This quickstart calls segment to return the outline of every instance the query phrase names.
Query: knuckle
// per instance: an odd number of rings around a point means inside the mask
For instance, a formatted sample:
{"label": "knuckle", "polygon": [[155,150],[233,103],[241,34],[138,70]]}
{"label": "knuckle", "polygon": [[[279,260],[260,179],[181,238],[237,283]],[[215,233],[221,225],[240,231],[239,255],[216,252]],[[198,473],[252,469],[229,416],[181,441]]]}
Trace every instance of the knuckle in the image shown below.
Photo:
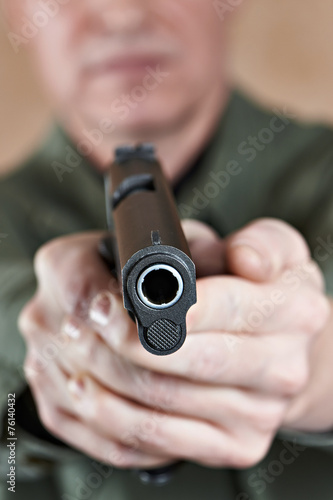
{"label": "knuckle", "polygon": [[[89,365],[98,365],[99,361],[98,356],[99,348],[98,350],[99,345],[99,341],[96,334],[92,330],[85,333],[90,333],[82,338],[82,334],[80,341],[76,346],[78,349],[81,358]],[[82,328],[80,332],[82,333]]]}
{"label": "knuckle", "polygon": [[247,407],[242,415],[243,419],[245,420],[248,427],[259,431],[264,432],[271,431],[277,429],[281,421],[283,416],[282,407],[281,403],[260,402],[256,402],[254,406],[247,405]]}
{"label": "knuckle", "polygon": [[[206,466],[213,467],[222,467],[231,465],[237,462],[236,461],[231,453],[225,450],[223,446],[214,446],[214,447],[205,451],[201,450],[200,456],[195,457],[196,461]],[[195,458],[191,456],[188,458],[192,459]]]}
{"label": "knuckle", "polygon": [[227,370],[227,361],[221,352],[216,350],[216,346],[206,343],[198,342],[190,348],[187,369],[187,376],[195,380],[203,380],[213,382],[219,379],[223,373]]}
{"label": "knuckle", "polygon": [[142,398],[145,403],[156,408],[160,408],[164,410],[171,410],[175,405],[175,400],[177,396],[177,390],[178,384],[172,377],[154,372],[149,370],[144,370],[140,377],[140,393]]}
{"label": "knuckle", "polygon": [[280,402],[273,404],[266,403],[259,408],[258,409],[252,421],[254,427],[262,432],[275,431],[280,425],[284,415],[284,407]]}
{"label": "knuckle", "polygon": [[[47,243],[38,250],[35,256],[34,263],[36,274],[41,284],[49,283],[52,278],[57,285],[54,289],[61,291],[61,302],[68,313],[86,313],[88,307],[99,289],[96,285],[96,269],[91,264],[91,249],[89,246],[80,244],[79,237],[61,237]],[[95,262],[99,262],[98,257]],[[66,259],[63,258],[66,253]]]}
{"label": "knuckle", "polygon": [[31,387],[32,386],[37,385],[37,377],[39,372],[36,369],[36,364],[32,359],[31,357],[27,357],[25,361],[23,366],[25,377]]}
{"label": "knuckle", "polygon": [[21,312],[18,318],[18,327],[22,335],[25,336],[30,330],[31,307],[31,302],[28,302]]}
{"label": "knuckle", "polygon": [[206,439],[205,446],[201,446],[199,450],[197,446],[189,446],[188,448],[182,456],[182,458],[189,460],[194,460],[199,463],[205,466],[214,467],[220,467],[227,466],[228,464],[233,462],[233,452],[231,446],[226,446],[226,443],[222,436],[220,440],[218,436],[215,436],[214,439]]}
{"label": "knuckle", "polygon": [[66,310],[71,314],[76,315],[80,317],[85,317],[89,308],[91,302],[94,296],[92,288],[92,282],[91,278],[84,275],[76,276],[78,275],[69,275],[67,280],[63,283],[62,288],[63,288],[62,292],[63,300]]}
{"label": "knuckle", "polygon": [[270,432],[263,435],[256,433],[252,433],[252,437],[245,440],[239,436],[233,439],[226,448],[226,442],[221,442],[217,439],[211,446],[206,445],[205,450],[201,450],[200,456],[196,455],[195,459],[206,466],[215,467],[250,468],[259,463],[264,458],[268,451],[272,439],[272,435]]}
{"label": "knuckle", "polygon": [[23,369],[24,367],[25,376],[30,385],[34,387],[42,388],[49,380],[47,370],[48,372],[49,365],[48,360],[38,350],[30,350],[24,364]]}
{"label": "knuckle", "polygon": [[125,453],[121,447],[116,447],[118,448],[112,451],[112,452],[108,454],[108,459],[113,466],[119,469],[126,468],[130,467],[132,465],[130,462],[129,456]]}
{"label": "knuckle", "polygon": [[65,276],[62,281],[62,294],[64,306],[68,312],[77,316],[85,318],[89,315],[89,310],[97,295],[103,290],[103,286],[107,283],[101,283],[100,279],[97,275],[96,269],[92,266],[87,264],[87,256],[78,250],[74,250],[77,252],[77,256],[74,260],[76,269],[83,270],[79,273],[67,272],[67,265],[70,265],[71,259],[69,258],[63,273]]}
{"label": "knuckle", "polygon": [[58,263],[62,255],[63,257],[63,238],[58,238],[47,243],[40,247],[35,255],[34,262],[34,266],[37,276],[40,276],[44,274],[46,269],[53,265]]}
{"label": "knuckle", "polygon": [[38,302],[36,299],[32,299],[32,300],[28,302],[20,314],[18,320],[18,325],[19,329],[24,337],[29,337],[35,332],[37,328],[42,329],[45,325],[45,321],[43,316]]}
{"label": "knuckle", "polygon": [[147,369],[141,369],[141,370],[134,366],[130,366],[131,374],[131,379],[133,380],[137,396],[141,400],[146,404],[151,404],[152,400],[156,399],[158,394],[154,391],[157,390],[158,385],[156,382],[156,378],[151,370]]}
{"label": "knuckle", "polygon": [[46,428],[48,430],[52,433],[54,434],[58,432],[61,427],[60,417],[59,414],[56,409],[45,404],[41,405],[39,405],[38,410],[39,415],[41,420],[43,424]]}
{"label": "knuckle", "polygon": [[319,333],[325,326],[329,318],[330,312],[330,307],[328,299],[324,295],[318,294],[313,294],[312,300],[309,300],[309,304],[308,330],[312,333]]}
{"label": "knuckle", "polygon": [[263,460],[263,459],[267,454],[272,442],[273,436],[270,432],[263,436],[264,435],[253,433],[245,439],[238,438],[236,443],[234,445],[234,449],[233,453],[230,457],[230,461],[229,466],[241,469],[245,469],[253,467]]}
{"label": "knuckle", "polygon": [[162,427],[156,420],[153,412],[149,412],[146,417],[141,420],[132,430],[131,434],[133,438],[134,442],[137,442],[139,448],[145,448],[163,450],[166,446],[166,442]]}
{"label": "knuckle", "polygon": [[231,465],[235,466],[241,469],[245,469],[253,467],[263,460],[267,453],[271,443],[271,439],[260,439],[262,440],[257,440],[255,444],[252,442],[247,445],[249,446],[243,446],[238,455],[235,463]]}
{"label": "knuckle", "polygon": [[243,443],[241,447],[237,444],[226,451],[225,446],[214,446],[205,452],[201,453],[200,462],[211,467],[221,467],[244,468],[249,468],[255,465],[263,458],[264,454],[259,453],[258,444],[254,447],[252,442],[251,446],[247,446]]}
{"label": "knuckle", "polygon": [[137,461],[135,460],[136,456],[136,452],[130,448],[116,443],[112,442],[110,451],[110,445],[108,445],[108,450],[103,454],[104,459],[115,467],[121,469],[126,469],[135,467],[137,465]]}
{"label": "knuckle", "polygon": [[271,376],[273,385],[278,393],[284,396],[295,396],[303,390],[307,384],[309,379],[309,369],[307,361],[304,360],[290,365],[284,366],[282,369],[274,370]]}
{"label": "knuckle", "polygon": [[294,312],[297,319],[296,320],[302,331],[311,335],[314,335],[320,332],[325,326],[329,318],[330,312],[330,307],[328,299],[322,294],[315,291],[311,291],[307,290],[307,293],[305,293],[300,296],[294,298]]}
{"label": "knuckle", "polygon": [[309,276],[311,284],[312,283],[318,289],[323,293],[325,292],[325,278],[323,272],[320,267],[318,263],[314,260],[310,260],[310,262],[304,265],[305,270]]}

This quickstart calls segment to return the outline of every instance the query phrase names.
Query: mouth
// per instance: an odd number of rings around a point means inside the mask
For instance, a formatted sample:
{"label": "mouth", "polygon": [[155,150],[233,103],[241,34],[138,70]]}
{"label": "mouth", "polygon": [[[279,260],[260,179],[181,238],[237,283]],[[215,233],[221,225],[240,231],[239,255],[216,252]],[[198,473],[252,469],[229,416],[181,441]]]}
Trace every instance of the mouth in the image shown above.
{"label": "mouth", "polygon": [[107,59],[88,65],[85,69],[85,74],[92,76],[99,76],[111,74],[122,74],[126,75],[142,73],[146,72],[147,67],[156,67],[156,65],[165,63],[166,61],[165,57],[153,55],[147,55],[137,56],[129,55],[129,56]]}
{"label": "mouth", "polygon": [[179,48],[171,44],[153,43],[147,43],[143,44],[138,41],[137,45],[128,45],[121,48],[106,44],[90,46],[88,50],[82,53],[81,66],[85,75],[89,77],[118,76],[136,76],[141,75],[147,71],[147,67],[151,67],[155,68],[158,64],[162,67],[168,65],[174,60],[178,59],[180,54]]}

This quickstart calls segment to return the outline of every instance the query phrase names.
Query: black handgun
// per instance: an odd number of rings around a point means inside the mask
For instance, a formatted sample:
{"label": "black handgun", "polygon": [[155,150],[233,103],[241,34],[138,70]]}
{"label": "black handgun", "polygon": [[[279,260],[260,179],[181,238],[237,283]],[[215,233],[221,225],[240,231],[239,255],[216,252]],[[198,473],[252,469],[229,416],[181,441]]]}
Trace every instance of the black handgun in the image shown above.
{"label": "black handgun", "polygon": [[156,158],[154,146],[150,144],[144,144],[133,147],[128,146],[117,148],[115,152],[115,159],[105,178],[108,223],[111,236],[104,241],[101,253],[114,269],[122,288],[124,306],[136,322],[141,343],[146,350],[155,355],[166,355],[175,352],[183,345],[186,335],[186,315],[188,310],[196,301],[196,278],[195,267],[182,229],[173,195],[159,163]]}

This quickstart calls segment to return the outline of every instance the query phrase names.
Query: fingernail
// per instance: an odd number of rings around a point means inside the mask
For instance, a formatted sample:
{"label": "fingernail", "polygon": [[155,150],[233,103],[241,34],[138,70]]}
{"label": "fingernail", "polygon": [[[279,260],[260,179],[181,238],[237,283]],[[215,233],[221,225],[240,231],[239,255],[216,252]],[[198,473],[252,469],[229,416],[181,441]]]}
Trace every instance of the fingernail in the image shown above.
{"label": "fingernail", "polygon": [[79,322],[73,318],[66,318],[63,323],[61,327],[61,333],[73,339],[79,339],[81,334]]}
{"label": "fingernail", "polygon": [[85,386],[86,386],[85,382],[83,378],[70,378],[68,382],[68,388],[69,392],[77,398],[80,399],[83,397],[85,390]]}
{"label": "fingernail", "polygon": [[75,376],[69,379],[67,383],[68,390],[72,397],[72,402],[74,407],[79,413],[82,416],[90,418],[96,417],[96,408],[94,398],[90,388],[91,380],[88,376],[80,375],[82,376]]}
{"label": "fingernail", "polygon": [[97,324],[101,326],[105,326],[109,323],[112,303],[112,297],[109,291],[103,291],[96,296],[93,300],[90,307],[89,314],[90,319]]}
{"label": "fingernail", "polygon": [[241,253],[242,260],[249,262],[253,266],[257,267],[261,267],[266,264],[265,263],[263,257],[252,247],[245,243],[243,243],[237,242],[236,244],[231,246],[232,250],[234,251],[236,250]]}
{"label": "fingernail", "polygon": [[242,253],[242,258],[248,262],[253,266],[258,267],[264,266],[264,262],[262,256],[253,248],[247,245],[240,245],[235,247],[236,249],[238,248]]}

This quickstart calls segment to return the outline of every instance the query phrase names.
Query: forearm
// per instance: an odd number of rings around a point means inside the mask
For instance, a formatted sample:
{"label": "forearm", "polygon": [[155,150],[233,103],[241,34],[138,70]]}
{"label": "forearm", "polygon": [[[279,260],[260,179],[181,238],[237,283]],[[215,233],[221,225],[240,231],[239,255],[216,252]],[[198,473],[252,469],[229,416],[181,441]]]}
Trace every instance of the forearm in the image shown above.
{"label": "forearm", "polygon": [[330,296],[331,312],[330,318],[325,328],[322,332],[315,340],[310,359],[311,370],[308,384],[302,394],[293,401],[287,414],[284,424],[286,428],[306,431],[317,432],[333,430],[333,298]]}

